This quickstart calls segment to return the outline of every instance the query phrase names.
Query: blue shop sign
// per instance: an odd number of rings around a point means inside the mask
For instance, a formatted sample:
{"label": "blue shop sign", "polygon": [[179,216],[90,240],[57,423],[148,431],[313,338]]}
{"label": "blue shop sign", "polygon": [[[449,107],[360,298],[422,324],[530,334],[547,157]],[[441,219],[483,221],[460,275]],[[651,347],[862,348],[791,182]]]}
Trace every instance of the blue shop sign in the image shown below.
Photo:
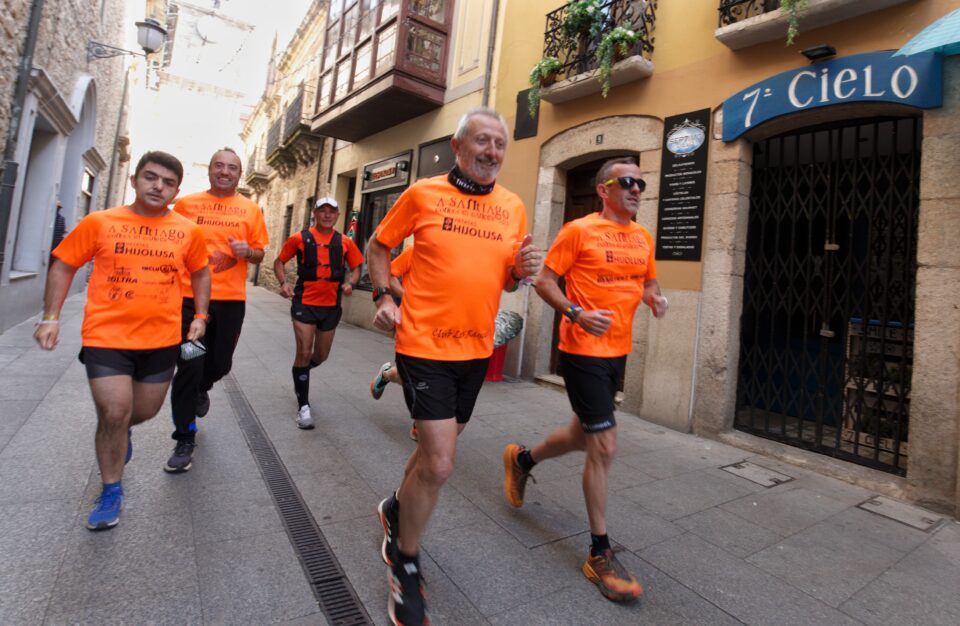
{"label": "blue shop sign", "polygon": [[732,141],[749,130],[777,117],[801,111],[840,104],[886,102],[921,108],[935,108],[941,106],[943,97],[942,58],[939,54],[927,53],[894,57],[892,50],[846,56],[784,72],[752,85],[727,99],[723,105],[723,141]]}

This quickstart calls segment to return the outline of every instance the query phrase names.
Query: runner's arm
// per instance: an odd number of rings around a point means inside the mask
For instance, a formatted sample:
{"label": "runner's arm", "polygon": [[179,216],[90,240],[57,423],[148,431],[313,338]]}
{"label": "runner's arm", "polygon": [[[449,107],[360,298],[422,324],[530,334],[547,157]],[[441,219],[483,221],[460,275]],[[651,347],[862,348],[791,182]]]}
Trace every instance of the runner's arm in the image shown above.
{"label": "runner's arm", "polygon": [[54,257],[49,269],[44,297],[44,307],[42,319],[38,324],[33,337],[44,350],[53,350],[58,343],[59,333],[59,319],[61,310],[73,278],[77,269]]}
{"label": "runner's arm", "polygon": [[191,286],[194,296],[195,309],[196,315],[204,315],[203,319],[195,317],[192,321],[189,328],[187,338],[190,340],[196,340],[202,337],[205,333],[209,307],[211,282],[209,266],[205,266],[200,269],[190,274]]}
{"label": "runner's arm", "polygon": [[663,297],[658,283],[656,279],[650,279],[645,281],[644,288],[643,302],[651,309],[655,317],[660,318],[666,314],[669,305],[667,299]]}
{"label": "runner's arm", "polygon": [[[548,266],[544,265],[537,276],[534,285],[537,292],[544,301],[556,310],[564,314],[573,307],[577,305],[569,300],[560,288],[558,282],[560,277]],[[590,334],[597,336],[603,335],[612,323],[612,311],[603,309],[593,310],[581,309],[575,317],[574,323],[578,325]]]}
{"label": "runner's arm", "polygon": [[361,267],[358,265],[350,270],[349,280],[342,285],[343,294],[348,296],[352,294],[353,289],[360,279],[360,273]]}
{"label": "runner's arm", "polygon": [[293,287],[287,282],[285,272],[285,264],[279,256],[275,259],[273,268],[276,279],[279,285],[280,293],[283,297],[289,299],[293,297],[294,293]]}
{"label": "runner's arm", "polygon": [[[390,276],[390,249],[378,241],[375,234],[369,240],[366,252],[370,276],[374,289],[389,288]],[[376,301],[377,309],[374,321],[376,327],[383,330],[391,330],[396,326],[399,312],[393,299],[389,297],[382,296]]]}
{"label": "runner's arm", "polygon": [[397,298],[402,298],[404,293],[404,289],[401,281],[395,276],[391,275],[390,280],[389,287],[392,295]]}

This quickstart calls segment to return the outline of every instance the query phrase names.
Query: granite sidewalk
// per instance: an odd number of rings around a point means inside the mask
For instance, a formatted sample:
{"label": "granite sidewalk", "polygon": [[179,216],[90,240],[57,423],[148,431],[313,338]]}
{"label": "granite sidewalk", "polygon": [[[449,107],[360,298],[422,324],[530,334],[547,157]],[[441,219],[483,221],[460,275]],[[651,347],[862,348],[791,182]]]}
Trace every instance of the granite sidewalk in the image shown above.
{"label": "granite sidewalk", "polygon": [[[590,539],[580,488],[581,454],[540,463],[522,509],[509,508],[502,495],[500,454],[506,442],[535,443],[570,416],[563,393],[525,380],[485,384],[472,420],[460,440],[456,472],[446,487],[423,543],[422,557],[433,624],[885,624],[960,624],[960,523],[890,501],[878,506],[871,491],[713,441],[670,431],[628,414],[619,414],[619,453],[610,480],[609,529],[624,562],[646,587],[642,602],[622,607],[605,601],[579,571]],[[326,624],[222,384],[213,389],[211,413],[202,420],[193,470],[170,476],[161,469],[173,446],[169,410],[134,430],[135,455],[125,474],[125,510],[118,528],[93,534],[82,525],[100,486],[92,446],[95,416],[82,366],[76,360],[82,299],[74,297],[65,306],[61,346],[48,354],[33,345],[31,322],[0,334],[0,624],[150,623],[168,624]],[[383,534],[374,514],[377,503],[395,488],[414,444],[408,438],[409,422],[399,389],[391,385],[379,402],[369,398],[368,382],[381,363],[392,359],[392,340],[382,335],[346,325],[340,326],[330,360],[312,373],[311,390],[316,430],[298,431],[290,370],[294,348],[286,300],[251,286],[246,321],[232,372],[374,624],[386,624],[387,579],[378,549]],[[928,529],[922,530],[876,513],[885,509]]]}

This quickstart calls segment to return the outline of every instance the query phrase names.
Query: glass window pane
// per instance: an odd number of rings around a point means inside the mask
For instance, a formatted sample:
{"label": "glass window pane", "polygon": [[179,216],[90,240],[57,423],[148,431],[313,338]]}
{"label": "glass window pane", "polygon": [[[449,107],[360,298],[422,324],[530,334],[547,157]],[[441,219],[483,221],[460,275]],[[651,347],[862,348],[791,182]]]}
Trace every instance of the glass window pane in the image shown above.
{"label": "glass window pane", "polygon": [[356,49],[355,58],[354,80],[353,85],[354,89],[368,81],[370,77],[371,61],[372,43],[369,41]]}
{"label": "glass window pane", "polygon": [[404,58],[405,62],[422,69],[439,78],[440,74],[444,43],[444,36],[434,31],[412,23],[409,28]]}
{"label": "glass window pane", "polygon": [[339,34],[339,23],[338,23],[327,29],[325,45],[324,61],[322,71],[332,68],[336,60],[336,56],[338,48]]}
{"label": "glass window pane", "polygon": [[395,61],[395,54],[397,27],[395,23],[378,34],[378,44],[377,53],[376,74],[380,74],[391,69],[394,65]]}
{"label": "glass window pane", "polygon": [[361,41],[367,37],[372,33],[374,24],[376,17],[377,4],[376,0],[362,0],[361,4],[362,10],[360,21],[358,40]]}
{"label": "glass window pane", "polygon": [[440,23],[444,22],[446,6],[446,0],[411,0],[410,5],[410,13],[422,16]]}
{"label": "glass window pane", "polygon": [[336,86],[333,100],[337,101],[347,95],[349,85],[351,60],[348,58],[338,64],[337,69]]}
{"label": "glass window pane", "polygon": [[330,7],[328,17],[328,22],[332,22],[338,18],[343,13],[343,8],[344,0],[330,0]]}
{"label": "glass window pane", "polygon": [[389,19],[397,14],[399,10],[400,0],[384,0],[380,20],[380,24],[386,23]]}
{"label": "glass window pane", "polygon": [[321,110],[327,107],[330,103],[334,71],[329,71],[321,77],[318,104],[318,110]]}
{"label": "glass window pane", "polygon": [[358,23],[359,11],[359,5],[355,2],[351,7],[346,10],[343,20],[344,24],[341,42],[340,54],[342,55],[350,51],[353,47],[356,41],[356,31]]}

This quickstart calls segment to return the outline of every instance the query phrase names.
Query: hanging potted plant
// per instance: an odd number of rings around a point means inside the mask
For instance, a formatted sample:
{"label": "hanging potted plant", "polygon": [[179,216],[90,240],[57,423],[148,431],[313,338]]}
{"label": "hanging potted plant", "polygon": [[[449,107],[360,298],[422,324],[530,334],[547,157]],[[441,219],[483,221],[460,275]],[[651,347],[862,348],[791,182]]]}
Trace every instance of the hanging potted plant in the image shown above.
{"label": "hanging potted plant", "polygon": [[787,19],[788,27],[786,45],[788,46],[793,44],[794,40],[799,33],[799,19],[807,9],[807,0],[781,0],[780,7]]}
{"label": "hanging potted plant", "polygon": [[596,50],[596,61],[599,72],[598,77],[601,84],[601,91],[603,98],[607,97],[610,87],[610,80],[613,65],[618,61],[627,58],[640,39],[640,34],[636,31],[624,27],[618,26],[603,36]]}
{"label": "hanging potted plant", "polygon": [[563,66],[557,57],[551,56],[547,56],[534,65],[530,72],[529,81],[531,87],[528,94],[528,104],[531,117],[535,117],[540,99],[540,91],[542,87],[546,87],[555,82],[556,78]]}
{"label": "hanging potted plant", "polygon": [[602,23],[602,14],[600,10],[601,0],[570,0],[566,6],[564,23],[560,27],[568,46],[572,49],[577,45],[579,39],[594,36],[599,33]]}

